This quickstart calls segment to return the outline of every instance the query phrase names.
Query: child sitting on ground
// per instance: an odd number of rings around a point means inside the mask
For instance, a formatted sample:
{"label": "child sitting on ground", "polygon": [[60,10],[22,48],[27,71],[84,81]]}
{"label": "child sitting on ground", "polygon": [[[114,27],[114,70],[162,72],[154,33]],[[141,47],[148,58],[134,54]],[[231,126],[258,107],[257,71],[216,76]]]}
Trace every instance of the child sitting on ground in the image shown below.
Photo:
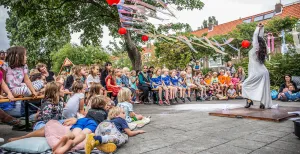
{"label": "child sitting on ground", "polygon": [[296,89],[295,88],[293,85],[289,85],[288,87],[288,91],[283,93],[280,93],[279,96],[280,99],[285,96],[287,99],[287,101],[298,101],[300,98],[300,92],[296,92],[294,93],[292,92]]}
{"label": "child sitting on ground", "polygon": [[[78,81],[75,81],[72,86],[72,92],[74,92],[74,93],[70,98],[67,103],[65,109],[64,107],[63,115],[65,118],[80,117],[83,115],[84,115],[84,94],[85,88],[82,82]],[[79,115],[76,113],[80,113]]]}
{"label": "child sitting on ground", "polygon": [[127,88],[123,88],[119,91],[118,96],[118,102],[119,102],[117,106],[122,108],[125,112],[125,120],[129,123],[133,121],[142,120],[143,118],[143,116],[138,114],[134,113],[132,104],[130,103],[129,102],[131,98],[131,91]]}
{"label": "child sitting on ground", "polygon": [[235,85],[231,84],[230,83],[229,88],[227,91],[227,95],[229,99],[233,99],[237,98],[237,94],[235,88],[234,90],[234,86]]}
{"label": "child sitting on ground", "polygon": [[40,80],[33,82],[31,82],[28,75],[28,70],[26,53],[26,49],[23,47],[15,46],[17,47],[12,47],[7,50],[7,55],[5,63],[0,67],[5,71],[6,77],[6,82],[14,97],[20,97],[29,96],[34,95],[32,96],[36,96],[39,94],[35,91],[39,91],[43,86],[41,85],[45,84]]}
{"label": "child sitting on ground", "polygon": [[85,113],[88,113],[88,111],[91,107],[91,104],[89,104],[90,102],[89,100],[93,97],[99,95],[101,95],[101,87],[102,87],[100,83],[91,83],[91,87],[90,87],[88,95],[85,101],[86,106],[85,111]]}
{"label": "child sitting on ground", "polygon": [[57,154],[63,154],[65,153],[74,147],[78,144],[85,140],[86,136],[86,134],[89,134],[95,132],[97,125],[106,119],[107,119],[107,114],[105,110],[106,106],[106,100],[105,96],[104,96],[99,95],[92,98],[91,99],[91,108],[88,112],[85,118],[82,118],[78,120],[77,121],[70,129],[71,131],[63,137],[61,139],[57,144],[57,145],[52,148],[53,152]]}
{"label": "child sitting on ground", "polygon": [[51,82],[47,84],[45,90],[45,95],[41,102],[42,102],[41,105],[40,111],[38,111],[37,118],[36,118],[38,122],[35,125],[33,129],[33,130],[37,130],[45,126],[46,123],[50,120],[63,120],[63,113],[64,103],[61,98],[62,97],[65,95],[61,92],[60,93],[60,89],[62,86],[61,84],[58,86],[59,83]]}
{"label": "child sitting on ground", "polygon": [[97,146],[97,149],[102,151],[106,153],[111,153],[115,151],[117,147],[118,145],[118,147],[124,144],[128,141],[128,136],[131,137],[140,134],[145,133],[145,131],[141,130],[131,131],[129,128],[127,123],[125,119],[125,113],[122,108],[118,107],[114,107],[109,111],[108,118],[111,121],[106,121],[99,124],[96,130],[95,134],[88,134],[87,137],[87,141],[85,146],[85,150],[86,154],[90,154],[92,149]]}

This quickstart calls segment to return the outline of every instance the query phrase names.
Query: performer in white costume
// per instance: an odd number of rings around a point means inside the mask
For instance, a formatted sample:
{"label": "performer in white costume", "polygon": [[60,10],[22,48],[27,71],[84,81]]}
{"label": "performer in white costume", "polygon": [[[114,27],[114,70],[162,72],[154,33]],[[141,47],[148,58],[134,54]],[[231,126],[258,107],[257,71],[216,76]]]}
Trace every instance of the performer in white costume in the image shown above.
{"label": "performer in white costume", "polygon": [[261,103],[260,106],[261,109],[270,108],[272,107],[272,101],[270,93],[270,79],[269,72],[265,66],[264,63],[266,59],[267,55],[267,49],[266,44],[263,38],[264,32],[264,26],[261,24],[259,24],[256,29],[253,36],[253,47],[249,52],[248,76],[248,77],[244,82],[242,88],[242,96],[247,99],[247,100],[245,108],[249,108],[252,104],[253,106],[253,101],[258,101]]}

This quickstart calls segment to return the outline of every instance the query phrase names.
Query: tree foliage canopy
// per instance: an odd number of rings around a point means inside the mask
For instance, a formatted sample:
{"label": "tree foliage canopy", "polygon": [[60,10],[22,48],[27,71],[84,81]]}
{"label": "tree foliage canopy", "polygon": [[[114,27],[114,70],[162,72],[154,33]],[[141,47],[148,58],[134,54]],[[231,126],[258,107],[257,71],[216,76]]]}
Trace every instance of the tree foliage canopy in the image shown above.
{"label": "tree foliage canopy", "polygon": [[[83,45],[89,45],[100,46],[102,35],[103,37],[103,30],[102,26],[107,26],[110,31],[110,35],[116,38],[120,37],[117,32],[120,24],[118,13],[116,7],[110,7],[105,0],[18,0],[20,1],[12,0],[1,0],[0,5],[3,5],[12,12],[8,20],[11,20],[13,14],[19,21],[28,21],[30,25],[23,29],[20,29],[20,24],[15,24],[8,28],[8,31],[15,41],[12,41],[12,45],[18,44],[15,42],[23,42],[22,38],[15,36],[18,35],[12,31],[20,31],[21,34],[27,34],[33,36],[32,41],[37,42],[42,39],[47,38],[54,34],[58,38],[70,37],[70,34],[76,32],[82,32],[80,39]],[[126,49],[134,67],[138,68],[141,64],[139,51],[135,42],[131,38],[131,32],[124,36]],[[189,9],[187,10],[202,9],[204,3],[199,0],[168,0],[168,5],[175,5],[178,10]],[[150,0],[145,0],[144,2],[160,7],[156,1]],[[28,48],[28,44],[23,43],[24,46]],[[29,59],[34,57],[36,55],[32,55]],[[47,48],[50,52],[53,49]],[[133,36],[137,36],[134,33]]]}
{"label": "tree foliage canopy", "polygon": [[96,47],[91,45],[84,47],[70,44],[66,44],[57,52],[51,54],[51,58],[53,62],[53,71],[58,72],[59,72],[60,68],[62,65],[65,59],[65,58],[69,58],[75,65],[82,64],[88,65],[95,64],[104,64],[104,62],[109,60],[110,56],[106,52],[105,53],[101,47]]}

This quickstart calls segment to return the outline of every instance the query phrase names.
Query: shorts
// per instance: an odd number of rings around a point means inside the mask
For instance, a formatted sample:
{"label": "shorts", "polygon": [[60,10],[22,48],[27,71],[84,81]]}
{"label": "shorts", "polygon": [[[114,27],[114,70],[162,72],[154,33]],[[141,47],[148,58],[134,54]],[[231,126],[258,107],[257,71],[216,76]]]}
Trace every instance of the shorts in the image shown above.
{"label": "shorts", "polygon": [[80,118],[82,119],[78,119],[78,121],[69,129],[71,130],[75,128],[79,128],[83,130],[84,129],[86,128],[92,130],[90,131],[95,132],[96,129],[98,125],[95,120],[88,118]]}
{"label": "shorts", "polygon": [[[37,121],[33,127],[33,131],[38,130],[44,127],[46,124],[44,121],[38,121],[38,123]],[[58,120],[59,123],[63,124],[65,120]]]}

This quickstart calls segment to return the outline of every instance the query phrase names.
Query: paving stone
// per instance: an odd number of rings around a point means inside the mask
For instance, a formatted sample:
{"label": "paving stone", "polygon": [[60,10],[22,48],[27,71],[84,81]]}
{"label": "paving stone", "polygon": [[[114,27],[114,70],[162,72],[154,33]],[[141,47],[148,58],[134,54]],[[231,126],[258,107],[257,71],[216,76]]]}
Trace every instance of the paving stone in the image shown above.
{"label": "paving stone", "polygon": [[259,134],[267,135],[277,137],[283,137],[288,135],[291,133],[284,132],[273,130],[269,130],[271,129],[267,130],[263,130],[256,132]]}
{"label": "paving stone", "polygon": [[296,153],[300,153],[300,141],[298,144],[291,142],[280,141],[276,141],[276,142],[270,144],[267,146],[271,147],[284,150],[287,151],[295,152]]}
{"label": "paving stone", "polygon": [[251,152],[251,150],[238,147],[232,146],[228,144],[224,144],[210,149],[207,151],[209,152],[217,154],[247,154]]}
{"label": "paving stone", "polygon": [[243,137],[245,139],[249,140],[262,142],[266,143],[270,143],[275,141],[279,139],[280,138],[272,136],[260,134],[256,134],[252,133],[254,134],[250,134]]}
{"label": "paving stone", "polygon": [[263,147],[257,150],[256,150],[250,154],[295,154],[294,152],[288,151],[283,150],[271,147],[270,147],[266,146],[268,147]]}
{"label": "paving stone", "polygon": [[167,148],[163,148],[159,149],[144,153],[142,154],[187,154],[184,152],[180,151],[173,148],[165,147]]}
{"label": "paving stone", "polygon": [[267,143],[260,142],[254,141],[243,139],[238,139],[236,140],[230,141],[228,144],[238,147],[239,147],[251,150],[255,150],[262,147],[266,145]]}
{"label": "paving stone", "polygon": [[197,138],[183,142],[177,143],[173,145],[171,145],[171,148],[175,148],[176,150],[183,151],[189,153],[196,153],[210,148],[228,142],[228,140],[223,139],[215,137],[209,136],[202,136]]}
{"label": "paving stone", "polygon": [[288,142],[292,142],[298,144],[300,144],[300,138],[299,138],[293,133],[280,139],[282,141]]}

